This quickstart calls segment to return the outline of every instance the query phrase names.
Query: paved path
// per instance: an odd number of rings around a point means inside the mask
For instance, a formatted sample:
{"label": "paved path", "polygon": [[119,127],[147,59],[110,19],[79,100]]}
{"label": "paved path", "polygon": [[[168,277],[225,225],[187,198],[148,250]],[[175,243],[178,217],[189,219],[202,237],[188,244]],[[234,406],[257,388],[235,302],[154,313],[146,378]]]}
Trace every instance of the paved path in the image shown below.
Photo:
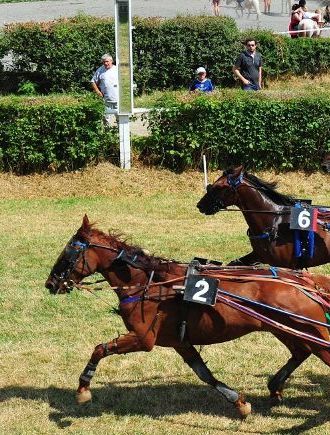
{"label": "paved path", "polygon": [[[90,15],[102,17],[107,16],[113,16],[114,12],[114,0],[65,0],[59,1],[47,1],[0,4],[0,27],[7,23],[33,21],[46,21],[62,17],[70,17],[82,12]],[[175,0],[132,0],[132,14],[145,17],[150,16],[173,17],[178,15],[197,14],[212,15],[211,4],[211,0],[183,0],[179,1]],[[248,18],[246,14],[243,18],[238,18],[234,9],[235,0],[227,6],[225,0],[221,0],[222,4],[221,11],[222,14],[236,18],[237,24],[241,29],[252,28],[267,28],[276,31],[286,31],[288,24],[288,14],[284,12],[286,0],[272,0],[271,15],[266,15],[262,14],[260,21],[256,21],[256,14],[254,13]],[[309,0],[308,4],[311,10],[316,8],[318,1],[313,0]],[[263,10],[263,1],[259,0],[261,11]]]}

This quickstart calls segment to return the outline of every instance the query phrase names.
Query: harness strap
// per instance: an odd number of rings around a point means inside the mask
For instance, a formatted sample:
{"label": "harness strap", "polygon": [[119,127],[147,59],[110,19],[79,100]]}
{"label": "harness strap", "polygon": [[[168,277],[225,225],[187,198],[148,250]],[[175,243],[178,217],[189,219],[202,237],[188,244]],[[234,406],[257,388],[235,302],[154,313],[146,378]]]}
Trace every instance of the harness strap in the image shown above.
{"label": "harness strap", "polygon": [[272,241],[276,239],[277,237],[277,232],[275,228],[271,228],[271,230],[269,231],[265,231],[261,233],[256,235],[252,235],[250,230],[248,227],[247,232],[247,236],[248,236],[250,240],[263,239],[267,239],[270,241]]}
{"label": "harness strap", "polygon": [[251,235],[250,229],[248,229],[247,232],[247,234],[250,240],[259,239],[270,239],[270,232],[264,232],[257,235]]}
{"label": "harness strap", "polygon": [[248,304],[257,306],[282,314],[288,315],[294,318],[305,321],[308,323],[315,324],[326,327],[326,328],[330,328],[330,325],[327,324],[298,314],[269,305],[261,302],[255,301],[255,300],[238,295],[228,292],[222,289],[218,289],[217,294],[218,295],[219,293],[223,295],[228,296],[231,298],[237,299],[237,300],[248,303]]}
{"label": "harness strap", "polygon": [[283,331],[289,334],[294,335],[307,341],[313,342],[318,344],[323,347],[330,349],[330,342],[319,338],[307,333],[303,332],[282,324],[263,315],[250,308],[233,301],[222,295],[217,295],[217,301],[225,304],[254,318]]}

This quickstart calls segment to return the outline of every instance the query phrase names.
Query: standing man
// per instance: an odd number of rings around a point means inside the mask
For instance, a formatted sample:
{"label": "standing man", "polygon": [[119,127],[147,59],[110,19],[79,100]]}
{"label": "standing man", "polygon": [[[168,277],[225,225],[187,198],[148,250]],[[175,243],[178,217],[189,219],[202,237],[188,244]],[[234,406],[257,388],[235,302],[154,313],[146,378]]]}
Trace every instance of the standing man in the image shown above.
{"label": "standing man", "polygon": [[101,59],[103,65],[98,68],[94,74],[91,81],[92,87],[95,93],[104,99],[105,107],[105,113],[104,117],[106,122],[106,124],[110,124],[111,116],[111,111],[117,110],[118,96],[118,71],[116,65],[113,64],[113,60],[112,56],[108,54],[104,54]]}
{"label": "standing man", "polygon": [[235,63],[233,67],[233,71],[234,75],[238,77],[242,81],[242,90],[251,90],[256,91],[261,89],[262,75],[262,58],[260,53],[256,51],[256,41],[253,39],[247,39],[245,42],[246,50],[240,54]]}

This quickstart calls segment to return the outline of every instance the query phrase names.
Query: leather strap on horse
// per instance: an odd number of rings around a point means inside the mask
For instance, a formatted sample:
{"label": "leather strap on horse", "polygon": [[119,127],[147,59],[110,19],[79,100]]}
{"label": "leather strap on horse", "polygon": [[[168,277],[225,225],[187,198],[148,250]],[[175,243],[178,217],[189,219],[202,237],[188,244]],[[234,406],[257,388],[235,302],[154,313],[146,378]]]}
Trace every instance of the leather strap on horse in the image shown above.
{"label": "leather strap on horse", "polygon": [[304,332],[299,331],[295,329],[282,324],[263,315],[248,307],[242,305],[222,295],[217,295],[217,302],[221,302],[256,319],[261,321],[282,331],[289,334],[317,344],[330,350],[330,342]]}

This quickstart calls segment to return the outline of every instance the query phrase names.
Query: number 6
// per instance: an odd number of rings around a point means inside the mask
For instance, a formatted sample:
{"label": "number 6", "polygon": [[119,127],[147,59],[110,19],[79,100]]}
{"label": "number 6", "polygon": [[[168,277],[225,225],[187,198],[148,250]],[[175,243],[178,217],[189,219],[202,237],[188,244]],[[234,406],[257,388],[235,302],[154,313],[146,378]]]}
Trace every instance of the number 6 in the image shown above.
{"label": "number 6", "polygon": [[309,227],[311,223],[310,216],[311,216],[309,211],[308,210],[304,210],[300,212],[298,216],[298,225],[302,228],[307,228]]}

